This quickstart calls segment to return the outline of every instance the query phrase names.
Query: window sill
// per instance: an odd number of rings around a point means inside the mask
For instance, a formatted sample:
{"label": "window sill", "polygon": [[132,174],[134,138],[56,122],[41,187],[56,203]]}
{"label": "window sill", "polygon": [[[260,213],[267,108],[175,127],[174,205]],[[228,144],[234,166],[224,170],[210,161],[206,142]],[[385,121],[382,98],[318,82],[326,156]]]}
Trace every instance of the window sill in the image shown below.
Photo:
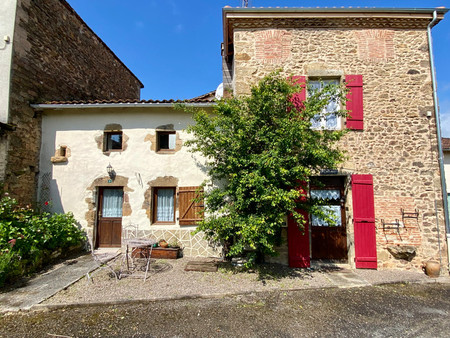
{"label": "window sill", "polygon": [[175,154],[175,150],[159,150],[155,152],[158,154]]}

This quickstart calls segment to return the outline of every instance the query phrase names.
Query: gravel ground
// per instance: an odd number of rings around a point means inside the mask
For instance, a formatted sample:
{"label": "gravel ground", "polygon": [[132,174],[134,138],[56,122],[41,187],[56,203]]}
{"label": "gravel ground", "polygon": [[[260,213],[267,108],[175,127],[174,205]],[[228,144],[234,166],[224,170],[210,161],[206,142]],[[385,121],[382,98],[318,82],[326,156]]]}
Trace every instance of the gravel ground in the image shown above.
{"label": "gravel ground", "polygon": [[160,260],[152,261],[149,276],[144,284],[143,275],[140,271],[130,276],[126,276],[117,281],[112,274],[105,269],[97,271],[93,276],[93,282],[89,282],[85,277],[42,303],[47,304],[90,303],[108,301],[162,298],[169,297],[248,292],[255,291],[267,291],[279,289],[302,289],[328,287],[334,285],[327,277],[328,269],[315,270],[293,269],[279,265],[269,264],[263,265],[253,272],[239,272],[227,263],[220,263],[218,272],[206,272],[184,271],[187,262],[194,260],[200,261],[205,259],[182,258],[175,260]]}
{"label": "gravel ground", "polygon": [[[84,277],[74,284],[43,302],[42,304],[92,303],[103,302],[169,298],[187,296],[229,294],[278,290],[287,290],[321,288],[336,286],[330,274],[337,274],[341,272],[354,273],[361,280],[366,281],[370,284],[375,284],[405,282],[433,282],[434,280],[419,272],[388,270],[383,271],[369,270],[351,270],[339,268],[292,269],[284,266],[273,264],[264,264],[258,267],[255,271],[247,272],[238,271],[228,263],[219,263],[219,268],[217,272],[202,272],[184,271],[186,264],[191,260],[202,261],[206,259],[184,258],[173,260],[156,260],[152,261],[147,281],[143,283],[143,272],[140,271],[130,276],[126,276],[117,281],[111,273],[104,269],[96,271],[93,277],[93,282],[90,282]],[[121,268],[119,259],[116,265],[116,269]]]}

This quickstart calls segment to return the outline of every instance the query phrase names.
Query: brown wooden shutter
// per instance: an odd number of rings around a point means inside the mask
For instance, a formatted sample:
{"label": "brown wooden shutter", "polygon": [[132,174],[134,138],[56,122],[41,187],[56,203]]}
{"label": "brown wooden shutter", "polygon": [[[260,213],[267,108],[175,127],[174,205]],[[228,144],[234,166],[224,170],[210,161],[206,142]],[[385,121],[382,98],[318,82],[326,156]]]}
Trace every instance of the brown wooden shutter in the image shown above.
{"label": "brown wooden shutter", "polygon": [[195,225],[203,219],[203,211],[204,209],[203,200],[200,202],[195,202],[194,199],[198,198],[199,195],[203,193],[202,187],[196,186],[191,187],[179,187],[179,193],[178,191],[179,199],[179,225]]}

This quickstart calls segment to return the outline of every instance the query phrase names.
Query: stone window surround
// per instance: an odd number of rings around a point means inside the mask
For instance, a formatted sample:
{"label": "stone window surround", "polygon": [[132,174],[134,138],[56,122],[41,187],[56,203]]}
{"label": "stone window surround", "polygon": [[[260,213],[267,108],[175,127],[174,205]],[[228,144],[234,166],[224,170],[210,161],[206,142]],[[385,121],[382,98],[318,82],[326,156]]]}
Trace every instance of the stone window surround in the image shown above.
{"label": "stone window surround", "polygon": [[55,164],[56,163],[64,163],[68,162],[68,158],[71,156],[71,152],[69,147],[67,146],[68,145],[62,144],[55,150],[55,155],[51,157],[51,162]]}
{"label": "stone window surround", "polygon": [[[111,124],[107,124],[104,128],[102,134],[95,137],[95,140],[97,144],[98,149],[100,149],[104,155],[108,156],[112,153],[122,152],[126,150],[127,148],[127,142],[130,138],[124,133],[123,132],[121,124],[113,123]],[[116,149],[118,150],[112,149],[106,150],[106,142],[107,134],[110,133],[118,133],[121,132],[122,134],[122,149]]]}

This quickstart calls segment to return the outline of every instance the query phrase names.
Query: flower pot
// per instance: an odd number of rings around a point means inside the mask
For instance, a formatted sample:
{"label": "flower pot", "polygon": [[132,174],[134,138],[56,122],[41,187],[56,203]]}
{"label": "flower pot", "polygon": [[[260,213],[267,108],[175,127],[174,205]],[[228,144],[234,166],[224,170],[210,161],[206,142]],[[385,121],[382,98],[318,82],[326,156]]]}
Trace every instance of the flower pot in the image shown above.
{"label": "flower pot", "polygon": [[160,241],[159,244],[160,247],[163,248],[167,248],[169,244],[165,241]]}
{"label": "flower pot", "polygon": [[425,272],[428,276],[432,278],[436,278],[439,277],[440,273],[440,266],[439,262],[431,260],[427,262],[426,261],[424,268],[425,268]]}

